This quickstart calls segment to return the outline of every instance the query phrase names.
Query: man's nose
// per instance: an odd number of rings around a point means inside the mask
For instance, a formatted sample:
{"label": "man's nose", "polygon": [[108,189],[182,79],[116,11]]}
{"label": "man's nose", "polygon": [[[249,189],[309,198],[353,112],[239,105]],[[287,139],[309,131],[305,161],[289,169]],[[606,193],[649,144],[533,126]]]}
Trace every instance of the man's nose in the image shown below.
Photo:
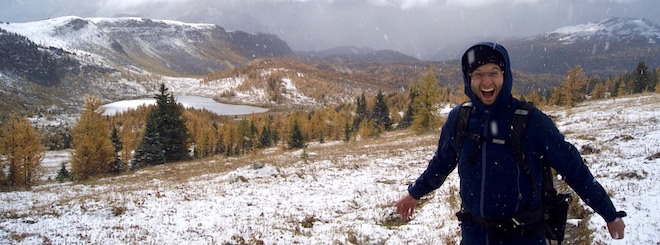
{"label": "man's nose", "polygon": [[490,85],[495,82],[493,80],[489,75],[488,77],[487,75],[483,77],[481,83],[482,81],[482,85]]}

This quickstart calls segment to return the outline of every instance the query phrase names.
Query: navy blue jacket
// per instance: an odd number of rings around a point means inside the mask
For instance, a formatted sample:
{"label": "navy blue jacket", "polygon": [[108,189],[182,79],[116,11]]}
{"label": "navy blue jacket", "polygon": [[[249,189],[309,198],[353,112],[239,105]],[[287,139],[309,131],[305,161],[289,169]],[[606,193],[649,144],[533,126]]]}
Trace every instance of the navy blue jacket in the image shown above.
{"label": "navy blue jacket", "polygon": [[[427,168],[408,190],[413,197],[418,199],[442,185],[446,178],[457,166],[460,179],[460,192],[463,208],[471,214],[486,218],[508,218],[526,208],[527,200],[532,194],[532,189],[528,178],[515,160],[511,147],[484,142],[479,149],[475,140],[465,139],[459,159],[454,146],[454,142],[459,105],[452,110],[442,128],[437,150],[429,163]],[[554,169],[558,171],[569,185],[582,199],[609,223],[616,218],[616,211],[606,192],[589,171],[577,149],[571,144],[565,141],[563,136],[549,117],[539,110],[534,110],[529,115],[525,134],[523,150],[536,185],[536,190],[542,190],[542,163],[539,158],[544,157]],[[470,89],[470,79],[464,70],[465,93],[474,104],[467,126],[467,131],[488,138],[495,138],[508,140],[514,111],[522,102],[512,97],[511,93],[512,83],[512,75],[507,51],[501,46],[493,43],[482,43],[476,45],[489,45],[504,56],[505,61],[503,86],[494,104],[487,106],[481,103]],[[485,231],[472,222],[462,222],[463,244],[488,244]],[[545,244],[543,237],[532,240],[511,240],[508,244]],[[534,195],[531,206],[539,206],[540,199],[538,195]]]}

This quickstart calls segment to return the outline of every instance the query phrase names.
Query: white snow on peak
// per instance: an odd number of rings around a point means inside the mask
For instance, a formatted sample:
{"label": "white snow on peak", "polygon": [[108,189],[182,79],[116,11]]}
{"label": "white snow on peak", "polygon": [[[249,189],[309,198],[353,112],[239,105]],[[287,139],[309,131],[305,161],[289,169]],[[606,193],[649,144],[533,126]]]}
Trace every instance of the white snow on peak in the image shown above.
{"label": "white snow on peak", "polygon": [[22,23],[0,23],[0,28],[26,37],[37,44],[48,47],[52,47],[61,48],[68,51],[81,53],[85,53],[86,47],[101,46],[111,50],[112,39],[108,37],[104,26],[111,25],[121,25],[130,21],[141,22],[163,23],[164,26],[203,30],[216,28],[217,26],[213,24],[185,23],[177,21],[165,20],[156,20],[132,17],[112,18],[83,18],[75,16],[64,16],[37,21]]}
{"label": "white snow on peak", "polygon": [[657,43],[660,39],[660,26],[645,19],[636,19],[611,17],[598,22],[591,22],[583,24],[559,28],[552,32],[546,33],[544,37],[557,38],[565,44],[569,44],[579,40],[587,40],[594,38],[605,41],[616,40],[627,40],[634,38],[642,37],[650,43]]}

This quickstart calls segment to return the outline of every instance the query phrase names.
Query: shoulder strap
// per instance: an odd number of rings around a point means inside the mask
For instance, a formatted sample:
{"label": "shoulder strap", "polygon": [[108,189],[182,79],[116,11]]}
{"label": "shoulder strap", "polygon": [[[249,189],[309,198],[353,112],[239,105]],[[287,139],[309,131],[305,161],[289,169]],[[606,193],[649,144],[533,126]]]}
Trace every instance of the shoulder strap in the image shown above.
{"label": "shoulder strap", "polygon": [[523,102],[514,112],[512,121],[511,140],[511,144],[514,156],[527,175],[531,175],[529,167],[526,163],[523,148],[523,140],[525,133],[526,125],[529,113],[536,108],[534,106],[531,102]]}
{"label": "shoulder strap", "polygon": [[455,150],[457,155],[461,155],[462,147],[465,137],[467,136],[467,126],[470,114],[474,105],[470,102],[465,102],[461,105],[455,127],[455,135],[454,139],[456,148]]}
{"label": "shoulder strap", "polygon": [[[535,183],[532,178],[531,171],[525,157],[523,149],[524,144],[523,141],[529,113],[535,109],[534,105],[530,102],[523,102],[514,112],[512,123],[511,138],[511,145],[514,156],[518,164],[522,168],[532,187],[532,196],[538,194],[544,195],[548,195],[548,193],[555,194],[551,170],[549,166],[543,161],[543,167],[542,185],[543,189],[541,193],[537,192]],[[531,201],[532,197],[528,201],[528,205]]]}

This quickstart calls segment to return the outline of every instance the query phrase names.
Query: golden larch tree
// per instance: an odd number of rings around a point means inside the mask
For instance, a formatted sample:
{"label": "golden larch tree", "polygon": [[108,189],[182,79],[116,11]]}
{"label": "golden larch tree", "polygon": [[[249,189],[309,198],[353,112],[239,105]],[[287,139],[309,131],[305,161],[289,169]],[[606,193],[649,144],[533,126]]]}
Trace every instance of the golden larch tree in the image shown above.
{"label": "golden larch tree", "polygon": [[584,100],[585,96],[585,92],[584,89],[586,85],[586,77],[585,73],[583,69],[580,65],[578,65],[568,70],[568,75],[564,79],[564,81],[561,85],[561,104],[566,106],[573,107],[579,102]]}
{"label": "golden larch tree", "polygon": [[44,175],[40,164],[44,157],[45,149],[40,142],[41,136],[32,126],[30,122],[26,119],[15,116],[11,116],[8,122],[3,128],[4,136],[2,141],[6,156],[4,165],[9,166],[9,175],[6,180],[8,185],[14,188],[23,189],[29,189],[37,179]]}
{"label": "golden larch tree", "polygon": [[83,180],[96,175],[105,174],[110,173],[110,166],[114,158],[114,147],[112,143],[110,135],[111,133],[109,123],[103,114],[104,110],[100,98],[89,96],[85,98],[86,105],[77,123],[73,128],[72,132],[73,140],[73,147],[74,151],[71,160],[71,166],[73,178],[77,180]]}
{"label": "golden larch tree", "polygon": [[424,133],[439,128],[442,122],[440,121],[439,116],[435,114],[439,109],[439,105],[438,100],[441,94],[438,85],[439,82],[435,75],[431,66],[429,66],[427,73],[422,79],[411,86],[411,92],[418,94],[412,102],[415,109],[414,110],[413,121],[411,127],[417,133]]}

